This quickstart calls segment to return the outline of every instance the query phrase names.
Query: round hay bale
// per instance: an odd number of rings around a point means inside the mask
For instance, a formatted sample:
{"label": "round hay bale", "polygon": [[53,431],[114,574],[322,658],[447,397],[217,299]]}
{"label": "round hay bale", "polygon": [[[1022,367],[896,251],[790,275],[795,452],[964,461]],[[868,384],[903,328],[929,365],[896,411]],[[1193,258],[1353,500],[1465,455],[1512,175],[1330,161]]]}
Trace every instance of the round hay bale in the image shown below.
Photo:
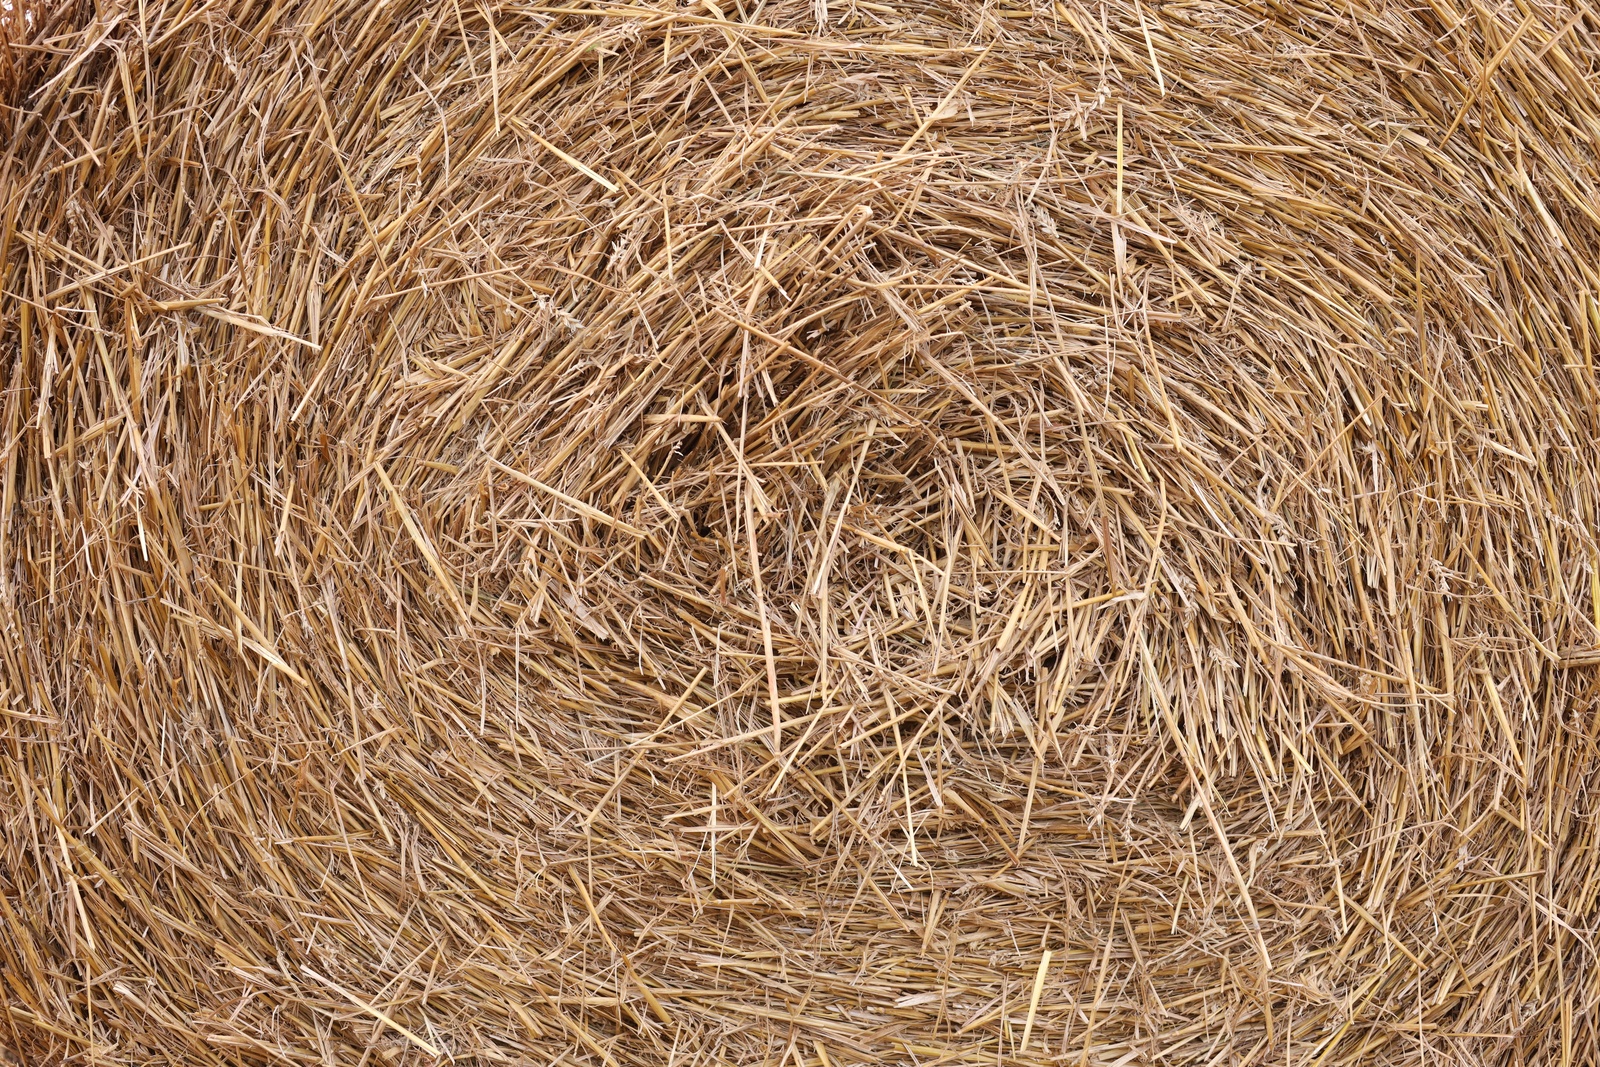
{"label": "round hay bale", "polygon": [[6,15],[0,317],[0,1044],[24,1064],[1579,1064],[1596,1062],[1600,607],[1596,349],[1600,344],[1600,21],[1588,6],[1041,0],[1011,6],[930,0],[100,1],[35,19]]}

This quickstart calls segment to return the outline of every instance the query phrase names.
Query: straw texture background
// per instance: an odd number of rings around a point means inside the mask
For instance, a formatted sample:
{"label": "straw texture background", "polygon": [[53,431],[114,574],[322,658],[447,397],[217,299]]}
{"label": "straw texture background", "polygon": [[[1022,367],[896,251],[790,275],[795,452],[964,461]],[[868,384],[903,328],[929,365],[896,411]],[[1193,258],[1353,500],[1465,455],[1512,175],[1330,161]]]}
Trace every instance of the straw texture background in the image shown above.
{"label": "straw texture background", "polygon": [[22,1064],[1130,1065],[1595,1064],[1600,932],[1596,348],[1600,343],[1600,15],[1570,0],[1240,0],[516,2],[473,0],[108,0],[0,13],[0,1047]]}

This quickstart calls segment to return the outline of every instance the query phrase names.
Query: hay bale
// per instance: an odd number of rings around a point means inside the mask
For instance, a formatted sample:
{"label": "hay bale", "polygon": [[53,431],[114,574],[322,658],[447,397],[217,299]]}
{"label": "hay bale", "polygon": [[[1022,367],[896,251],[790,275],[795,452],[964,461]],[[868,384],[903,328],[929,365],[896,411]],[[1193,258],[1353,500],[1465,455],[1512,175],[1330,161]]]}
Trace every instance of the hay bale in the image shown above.
{"label": "hay bale", "polygon": [[0,1041],[25,1064],[1593,1063],[1597,1061],[1597,424],[1599,22],[1587,6],[1052,1],[1011,7],[912,0],[554,3],[103,0],[30,25],[10,50],[3,162],[0,644]]}

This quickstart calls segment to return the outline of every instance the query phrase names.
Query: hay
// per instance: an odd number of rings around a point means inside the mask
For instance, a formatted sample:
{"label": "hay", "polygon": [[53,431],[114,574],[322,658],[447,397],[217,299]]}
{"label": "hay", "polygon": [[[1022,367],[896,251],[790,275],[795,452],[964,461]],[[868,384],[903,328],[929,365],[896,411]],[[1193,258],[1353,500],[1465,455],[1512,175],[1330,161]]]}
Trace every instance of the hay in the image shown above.
{"label": "hay", "polygon": [[0,1042],[25,1064],[1552,1064],[1596,1063],[1600,606],[1595,350],[1600,330],[1600,21],[1586,5],[1063,0],[1018,7],[912,0],[616,2],[102,0],[6,25],[0,525]]}

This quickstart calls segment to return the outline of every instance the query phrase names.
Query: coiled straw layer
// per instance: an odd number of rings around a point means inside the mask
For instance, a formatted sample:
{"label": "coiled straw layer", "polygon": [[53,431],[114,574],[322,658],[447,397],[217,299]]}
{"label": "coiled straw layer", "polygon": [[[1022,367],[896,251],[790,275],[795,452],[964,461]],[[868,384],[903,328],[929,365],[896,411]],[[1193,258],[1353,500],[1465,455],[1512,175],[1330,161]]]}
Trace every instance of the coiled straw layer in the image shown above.
{"label": "coiled straw layer", "polygon": [[1600,19],[1584,4],[1276,0],[640,2],[109,0],[6,21],[0,313],[0,1042],[24,1064],[1427,1064],[1596,1063],[1600,606],[1595,352],[1600,336]]}

